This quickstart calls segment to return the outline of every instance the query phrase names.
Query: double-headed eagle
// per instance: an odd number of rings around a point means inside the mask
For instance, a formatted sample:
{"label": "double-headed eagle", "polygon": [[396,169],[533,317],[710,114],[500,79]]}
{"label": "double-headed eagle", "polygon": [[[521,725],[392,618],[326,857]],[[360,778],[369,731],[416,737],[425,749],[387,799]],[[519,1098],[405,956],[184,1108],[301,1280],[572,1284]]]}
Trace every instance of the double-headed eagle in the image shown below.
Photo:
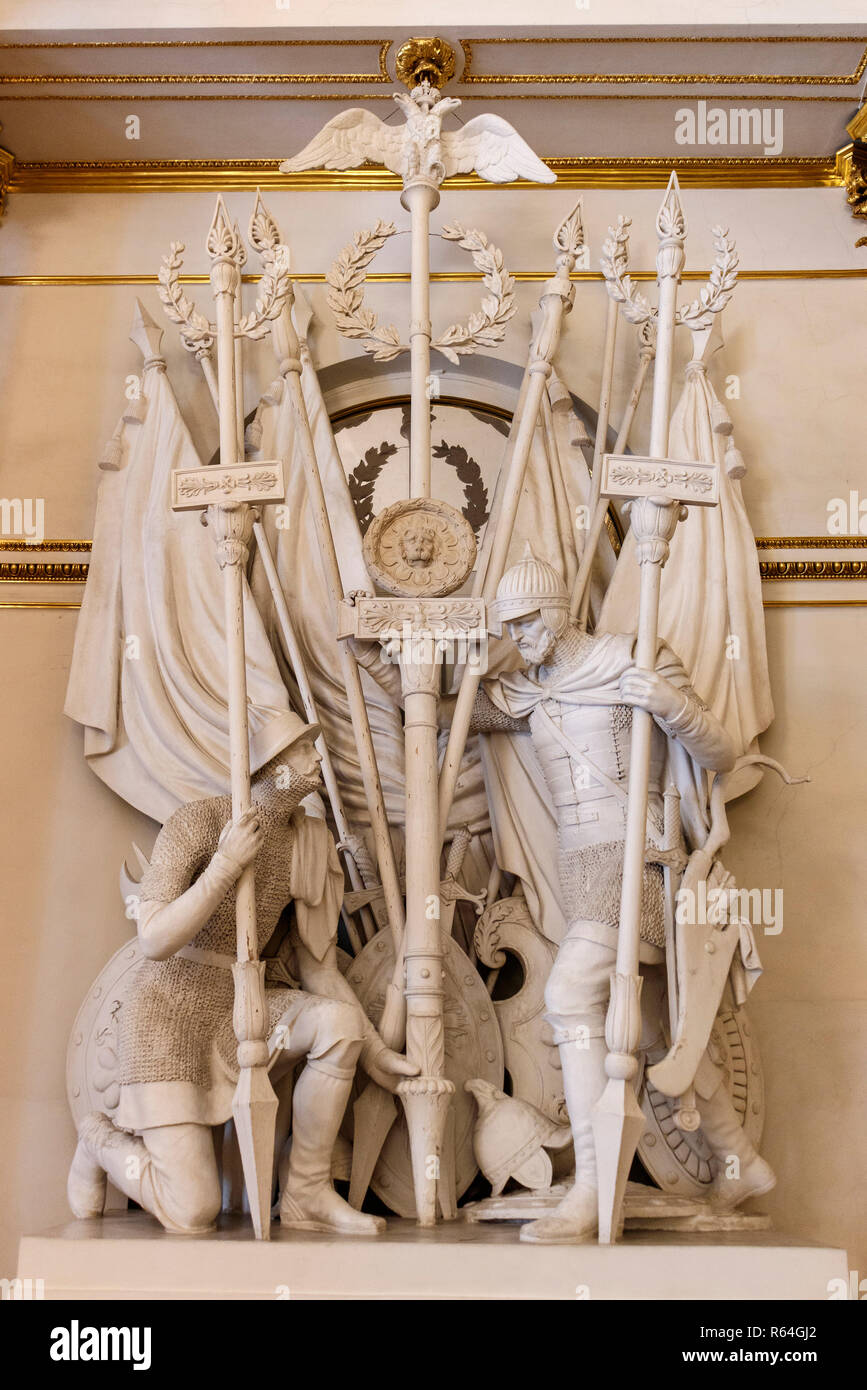
{"label": "double-headed eagle", "polygon": [[315,169],[350,169],[368,162],[380,163],[406,181],[423,177],[438,184],[449,175],[474,171],[492,182],[502,183],[521,178],[536,182],[554,182],[556,177],[508,122],[495,114],[478,115],[456,132],[441,132],[442,117],[462,103],[456,98],[440,98],[434,89],[418,87],[411,95],[396,92],[393,97],[407,116],[404,126],[391,127],[367,110],[352,108],[331,119],[300,153],[280,164],[281,173]]}

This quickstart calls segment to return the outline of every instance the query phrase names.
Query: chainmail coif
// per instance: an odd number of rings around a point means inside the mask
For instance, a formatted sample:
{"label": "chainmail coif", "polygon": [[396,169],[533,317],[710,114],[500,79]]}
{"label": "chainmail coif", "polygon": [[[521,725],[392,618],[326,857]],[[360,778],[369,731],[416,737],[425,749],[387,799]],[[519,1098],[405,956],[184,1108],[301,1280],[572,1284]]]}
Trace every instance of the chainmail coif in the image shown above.
{"label": "chainmail coif", "polygon": [[[236,1046],[232,1024],[234,989],[232,971],[176,955],[164,961],[142,960],[119,1020],[119,1080],[121,1085],[181,1080],[209,1090],[214,1044],[232,1073],[237,1073]],[[290,885],[294,834],[291,817],[301,800],[319,785],[319,778],[300,775],[277,759],[260,772],[256,784],[256,803],[264,836],[254,868],[257,933],[260,954],[264,949],[292,896]],[[141,881],[141,901],[170,902],[182,895],[207,866],[218,847],[219,836],[231,817],[231,797],[221,796],[188,803],[172,814],[158,835],[149,866]],[[192,938],[192,947],[236,958],[235,885],[230,887],[208,923]],[[269,989],[266,994],[272,1025],[284,1011],[291,991]]]}

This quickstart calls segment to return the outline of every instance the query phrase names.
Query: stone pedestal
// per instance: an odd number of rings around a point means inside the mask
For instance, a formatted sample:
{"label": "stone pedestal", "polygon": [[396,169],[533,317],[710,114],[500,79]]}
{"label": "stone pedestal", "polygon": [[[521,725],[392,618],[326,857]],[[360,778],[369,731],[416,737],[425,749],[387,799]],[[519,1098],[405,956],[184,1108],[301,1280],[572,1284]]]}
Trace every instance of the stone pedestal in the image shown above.
{"label": "stone pedestal", "polygon": [[463,1299],[662,1300],[826,1300],[829,1279],[848,1279],[846,1252],[764,1231],[695,1233],[628,1231],[617,1247],[520,1245],[518,1223],[453,1221],[424,1231],[411,1221],[392,1220],[380,1239],[356,1240],[287,1231],[275,1224],[268,1244],[253,1241],[248,1219],[222,1217],[218,1231],[203,1237],[170,1236],[144,1213],[127,1213],[90,1222],[74,1222],[21,1240],[18,1277],[44,1280],[45,1299],[340,1299],[381,1297],[391,1299],[459,1298]]}

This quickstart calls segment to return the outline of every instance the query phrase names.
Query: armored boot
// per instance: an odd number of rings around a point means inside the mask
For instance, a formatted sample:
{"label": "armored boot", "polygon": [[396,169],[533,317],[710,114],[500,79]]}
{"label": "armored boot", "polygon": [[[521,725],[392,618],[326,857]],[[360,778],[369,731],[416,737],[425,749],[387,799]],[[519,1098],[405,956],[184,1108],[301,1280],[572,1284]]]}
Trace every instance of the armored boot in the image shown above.
{"label": "armored boot", "polygon": [[[768,1163],[760,1156],[743,1129],[725,1086],[721,1082],[708,1099],[697,1094],[697,1103],[701,1119],[701,1129],[714,1155],[716,1174],[711,1195],[712,1204],[719,1210],[731,1210],[751,1196],[760,1196],[770,1191],[776,1185],[776,1176]],[[733,1159],[736,1160],[734,1174],[727,1175]]]}
{"label": "armored boot", "polygon": [[385,1229],[385,1220],[355,1210],[335,1192],[331,1179],[332,1154],[352,1086],[352,1073],[343,1077],[321,1067],[315,1060],[307,1063],[295,1087],[293,1110],[293,1127],[290,1156],[281,1180],[280,1221],[283,1225],[293,1229],[361,1236],[375,1236]]}
{"label": "armored boot", "polygon": [[591,1123],[592,1110],[606,1086],[605,1059],[608,1050],[603,1036],[575,1041],[560,1042],[559,1048],[567,1107],[573,1136],[576,1169],[573,1187],[550,1215],[523,1226],[520,1233],[520,1241],[545,1244],[578,1243],[592,1238],[598,1230],[598,1188],[594,1141]]}
{"label": "armored boot", "polygon": [[99,1121],[105,1120],[104,1116],[95,1112],[84,1117],[79,1128],[79,1139],[69,1171],[67,1182],[67,1197],[72,1214],[79,1219],[92,1219],[102,1215],[105,1204],[107,1188],[107,1173],[88,1142],[88,1136],[93,1137],[101,1132]]}

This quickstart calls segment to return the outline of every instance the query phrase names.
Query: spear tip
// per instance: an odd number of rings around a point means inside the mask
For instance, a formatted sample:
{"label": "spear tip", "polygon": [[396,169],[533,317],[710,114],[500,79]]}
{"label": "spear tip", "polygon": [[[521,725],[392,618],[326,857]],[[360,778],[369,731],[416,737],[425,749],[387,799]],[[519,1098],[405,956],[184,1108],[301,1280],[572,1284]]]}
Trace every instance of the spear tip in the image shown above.
{"label": "spear tip", "polygon": [[218,194],[216,202],[214,216],[207,235],[206,246],[212,258],[219,256],[235,260],[241,254],[242,246],[236,224],[232,223],[222,195]]}
{"label": "spear tip", "polygon": [[682,241],[686,233],[685,217],[680,199],[680,187],[676,172],[672,169],[664,197],[657,216],[657,231],[660,238],[674,238]]}
{"label": "spear tip", "polygon": [[265,251],[272,251],[281,241],[280,231],[278,225],[266,206],[262,197],[261,189],[257,188],[255,201],[249,225],[249,239],[254,248],[261,254]]}
{"label": "spear tip", "polygon": [[583,200],[580,196],[575,205],[571,211],[558,227],[554,237],[554,249],[574,258],[585,244],[583,222]]}
{"label": "spear tip", "polygon": [[139,349],[144,359],[161,358],[160,349],[164,331],[151,317],[139,298],[135,299],[135,308],[129,338]]}

